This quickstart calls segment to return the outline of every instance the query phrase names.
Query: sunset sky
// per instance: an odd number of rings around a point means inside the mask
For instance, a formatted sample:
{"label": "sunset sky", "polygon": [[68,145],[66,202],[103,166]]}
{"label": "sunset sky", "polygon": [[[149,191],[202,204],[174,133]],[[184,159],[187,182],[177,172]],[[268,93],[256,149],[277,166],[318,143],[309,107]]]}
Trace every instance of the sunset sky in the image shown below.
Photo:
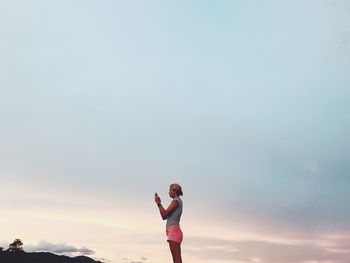
{"label": "sunset sky", "polygon": [[0,0],[0,246],[5,248],[16,238],[22,239],[26,251],[47,251],[74,256],[85,255],[111,263],[159,263],[172,262],[165,235],[165,225],[154,202],[154,192],[158,192],[164,204],[169,204],[168,185],[176,181],[183,186],[184,210],[181,223],[184,234],[182,249],[184,262],[199,263],[349,263],[350,253],[350,2],[346,0],[217,0],[170,1],[166,0],[95,1],[89,0]]}

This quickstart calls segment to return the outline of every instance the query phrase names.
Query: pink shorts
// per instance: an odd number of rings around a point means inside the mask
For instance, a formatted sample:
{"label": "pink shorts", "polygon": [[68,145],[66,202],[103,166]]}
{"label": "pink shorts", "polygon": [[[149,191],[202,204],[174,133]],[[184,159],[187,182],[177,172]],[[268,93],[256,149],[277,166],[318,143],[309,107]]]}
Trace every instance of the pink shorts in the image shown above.
{"label": "pink shorts", "polygon": [[183,234],[181,230],[179,225],[171,225],[166,229],[167,241],[173,241],[177,243],[181,243],[183,239]]}

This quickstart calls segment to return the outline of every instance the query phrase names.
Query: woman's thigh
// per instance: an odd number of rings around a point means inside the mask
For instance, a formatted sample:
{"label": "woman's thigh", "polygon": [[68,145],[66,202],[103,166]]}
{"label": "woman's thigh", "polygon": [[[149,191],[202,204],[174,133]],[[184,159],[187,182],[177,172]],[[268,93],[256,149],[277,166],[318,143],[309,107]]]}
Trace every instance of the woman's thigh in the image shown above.
{"label": "woman's thigh", "polygon": [[171,252],[178,255],[179,254],[181,253],[181,248],[180,243],[179,243],[172,241],[168,241]]}

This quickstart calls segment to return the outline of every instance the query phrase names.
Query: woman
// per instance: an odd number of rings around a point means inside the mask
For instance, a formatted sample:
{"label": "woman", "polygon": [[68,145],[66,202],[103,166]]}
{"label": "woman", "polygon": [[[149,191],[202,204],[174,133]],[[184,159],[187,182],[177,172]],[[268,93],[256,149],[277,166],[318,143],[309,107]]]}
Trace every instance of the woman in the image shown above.
{"label": "woman", "polygon": [[169,192],[169,197],[174,198],[166,210],[162,205],[160,197],[159,197],[156,192],[155,197],[155,201],[159,209],[161,216],[163,220],[167,220],[166,227],[166,232],[167,238],[174,263],[182,263],[181,252],[181,247],[180,247],[183,237],[183,235],[180,226],[180,220],[182,212],[182,208],[183,206],[181,198],[179,197],[183,195],[181,186],[175,183],[170,185]]}

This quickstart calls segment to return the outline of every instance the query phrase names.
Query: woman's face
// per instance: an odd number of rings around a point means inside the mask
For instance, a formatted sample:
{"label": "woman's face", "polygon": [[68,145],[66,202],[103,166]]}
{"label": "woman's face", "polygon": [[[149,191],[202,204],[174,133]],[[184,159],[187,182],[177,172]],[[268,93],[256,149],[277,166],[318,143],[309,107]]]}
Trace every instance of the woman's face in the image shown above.
{"label": "woman's face", "polygon": [[169,188],[169,196],[173,198],[176,196],[176,189]]}

